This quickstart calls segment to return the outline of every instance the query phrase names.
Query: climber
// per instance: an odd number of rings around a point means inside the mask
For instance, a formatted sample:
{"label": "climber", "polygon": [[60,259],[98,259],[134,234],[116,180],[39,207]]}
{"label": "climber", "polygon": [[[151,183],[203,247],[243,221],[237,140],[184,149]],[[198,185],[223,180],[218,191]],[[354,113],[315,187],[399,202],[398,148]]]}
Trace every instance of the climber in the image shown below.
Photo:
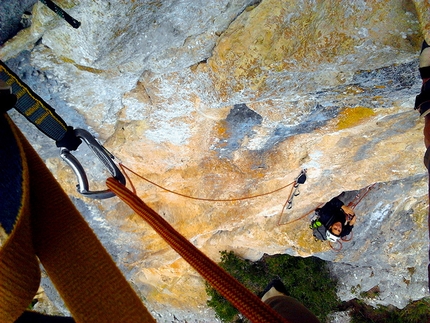
{"label": "climber", "polygon": [[356,221],[355,211],[350,207],[346,205],[337,197],[335,197],[328,202],[321,208],[316,209],[316,213],[320,222],[326,229],[326,239],[330,241],[335,242],[340,238],[347,236],[350,234]]}
{"label": "climber", "polygon": [[[416,97],[415,106],[414,108],[424,117],[424,128],[423,132],[424,138],[424,142],[426,149],[424,157],[424,163],[430,175],[430,81],[430,47],[425,39],[423,42],[421,51],[419,59],[419,70],[422,81],[422,85],[420,94]],[[430,289],[430,261],[428,267],[428,283]],[[429,201],[430,199],[430,188],[429,190]],[[429,228],[429,237],[430,235],[430,226]],[[430,185],[430,177],[429,179],[429,187]],[[429,216],[430,219],[430,213]]]}
{"label": "climber", "polygon": [[319,319],[302,304],[299,301],[292,297],[288,296],[288,292],[285,286],[280,279],[274,279],[269,283],[265,289],[261,294],[261,300],[272,308],[291,323],[300,323],[304,322],[309,323],[320,323]]}
{"label": "climber", "polygon": [[424,127],[424,143],[427,150],[425,154],[424,161],[426,167],[430,170],[430,150],[428,149],[430,145],[430,84],[429,79],[430,81],[430,47],[424,39],[422,46],[422,48],[419,60],[419,70],[422,81],[421,93],[416,97],[415,105],[415,109],[419,111],[420,115],[424,117],[425,124]]}

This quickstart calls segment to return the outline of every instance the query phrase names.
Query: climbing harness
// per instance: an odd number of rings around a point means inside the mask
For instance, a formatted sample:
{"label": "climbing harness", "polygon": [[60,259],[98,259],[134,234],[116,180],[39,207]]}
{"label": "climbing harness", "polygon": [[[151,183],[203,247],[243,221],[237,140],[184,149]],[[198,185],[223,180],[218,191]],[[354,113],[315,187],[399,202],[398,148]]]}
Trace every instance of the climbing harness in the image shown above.
{"label": "climbing harness", "polygon": [[50,0],[38,0],[42,3],[57,14],[60,17],[70,24],[72,27],[76,29],[80,27],[81,23],[72,17],[66,12],[61,8]]}
{"label": "climbing harness", "polygon": [[55,141],[60,150],[60,156],[72,169],[77,177],[78,182],[77,187],[78,192],[87,197],[97,199],[113,198],[114,194],[108,190],[98,191],[91,191],[89,185],[85,170],[76,158],[69,152],[76,150],[80,145],[83,140],[105,166],[111,175],[125,185],[125,178],[115,163],[114,156],[95,139],[88,131],[81,129],[74,129],[70,126],[56,113],[54,109],[33,91],[12,71],[0,60],[0,79],[11,87],[12,92],[18,99],[15,105],[15,109],[25,117],[46,135]]}
{"label": "climbing harness", "polygon": [[[0,322],[5,323],[13,323],[22,315],[30,316],[35,314],[27,309],[36,294],[40,285],[41,274],[40,269],[41,264],[76,322],[141,322],[156,323],[138,296],[122,274],[93,231],[31,145],[5,112],[0,117],[0,194],[2,205],[0,213],[0,221],[2,233],[2,243],[0,249]],[[39,315],[37,319],[25,321],[42,321]],[[0,100],[0,106],[5,108],[4,101]],[[43,321],[52,319],[44,316]]]}

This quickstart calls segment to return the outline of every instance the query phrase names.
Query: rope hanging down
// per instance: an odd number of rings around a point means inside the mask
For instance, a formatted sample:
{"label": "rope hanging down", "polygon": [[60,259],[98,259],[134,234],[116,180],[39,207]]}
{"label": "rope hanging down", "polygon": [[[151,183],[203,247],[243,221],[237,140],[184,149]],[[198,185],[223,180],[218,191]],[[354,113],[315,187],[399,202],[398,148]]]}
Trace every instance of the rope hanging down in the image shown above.
{"label": "rope hanging down", "polygon": [[340,252],[342,250],[343,246],[342,242],[340,241],[347,242],[348,242],[352,240],[353,236],[353,232],[351,230],[351,232],[348,236],[344,237],[343,237],[339,240],[334,243],[336,244],[334,244],[330,241],[328,241],[329,245],[332,250],[336,252]]}
{"label": "rope hanging down", "polygon": [[112,177],[107,180],[107,186],[122,200],[148,223],[156,232],[204,278],[223,296],[245,316],[255,323],[271,323],[288,322],[251,292],[204,254],[178,232],[156,212],[148,206],[135,194]]}

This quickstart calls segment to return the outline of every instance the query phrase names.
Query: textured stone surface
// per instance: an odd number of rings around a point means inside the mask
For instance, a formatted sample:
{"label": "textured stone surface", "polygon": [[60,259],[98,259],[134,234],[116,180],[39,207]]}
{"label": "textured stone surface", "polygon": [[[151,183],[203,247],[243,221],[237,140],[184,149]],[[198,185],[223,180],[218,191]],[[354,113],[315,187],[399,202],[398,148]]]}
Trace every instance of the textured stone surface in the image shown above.
{"label": "textured stone surface", "polygon": [[[427,296],[427,176],[422,160],[424,149],[422,134],[423,122],[412,108],[420,85],[417,62],[421,41],[429,32],[429,1],[261,1],[219,1],[212,3],[197,1],[129,1],[113,2],[76,0],[62,3],[83,25],[76,31],[37,3],[33,10],[33,25],[0,48],[0,56],[72,125],[89,129],[124,163],[146,178],[166,188],[187,195],[215,199],[228,199],[274,192],[268,195],[236,202],[212,202],[192,200],[167,192],[132,175],[132,180],[142,198],[199,248],[216,261],[220,250],[232,250],[254,261],[264,254],[286,253],[304,257],[315,255],[332,262],[332,272],[340,279],[339,295],[344,301],[358,296],[373,305],[382,304],[403,307],[410,301]],[[53,143],[39,134],[19,116],[12,112],[14,118],[36,147],[141,297],[160,322],[187,321],[213,321],[213,313],[205,307],[206,296],[202,279],[144,223],[117,199],[94,201],[82,199],[75,191],[76,178],[59,159]],[[343,243],[341,252],[334,252],[327,243],[314,242],[308,226],[313,208],[345,191],[346,203],[373,182],[377,184],[355,209],[358,215],[353,241]],[[304,167],[309,177],[293,201],[293,208],[280,213],[291,188],[272,192],[292,182]],[[101,169],[87,150],[80,148],[77,154],[89,171]],[[381,291],[376,298],[367,298],[364,293],[376,287]],[[93,181],[103,183],[104,173],[96,171]],[[51,288],[44,288],[55,299]]]}
{"label": "textured stone surface", "polygon": [[19,30],[25,27],[22,20],[22,16],[27,10],[30,11],[36,0],[25,0],[21,1],[2,1],[0,4],[0,46],[7,40],[11,38],[16,35]]}

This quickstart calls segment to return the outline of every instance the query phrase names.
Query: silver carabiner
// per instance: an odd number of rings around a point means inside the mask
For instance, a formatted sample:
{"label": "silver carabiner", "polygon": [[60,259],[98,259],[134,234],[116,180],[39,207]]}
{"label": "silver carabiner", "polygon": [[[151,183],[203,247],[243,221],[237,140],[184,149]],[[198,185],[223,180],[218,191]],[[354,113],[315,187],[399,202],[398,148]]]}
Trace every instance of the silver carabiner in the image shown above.
{"label": "silver carabiner", "polygon": [[[109,190],[95,191],[90,191],[88,179],[85,171],[81,164],[76,157],[72,155],[68,149],[64,147],[60,147],[60,157],[70,166],[77,177],[78,182],[77,187],[77,191],[84,196],[95,199],[106,199],[115,196],[115,194]],[[82,139],[105,166],[111,175],[125,186],[126,180],[114,161],[114,156],[104,147],[87,131],[83,129],[74,129],[75,136]]]}

